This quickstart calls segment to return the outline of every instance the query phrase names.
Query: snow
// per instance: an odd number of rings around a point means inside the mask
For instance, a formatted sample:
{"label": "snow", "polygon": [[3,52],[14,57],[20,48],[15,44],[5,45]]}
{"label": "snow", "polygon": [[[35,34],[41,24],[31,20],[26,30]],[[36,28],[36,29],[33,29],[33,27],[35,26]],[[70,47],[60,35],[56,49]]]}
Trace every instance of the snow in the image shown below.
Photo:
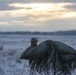
{"label": "snow", "polygon": [[[67,44],[76,49],[76,36],[74,35],[75,36],[71,35],[22,35],[8,34],[9,35],[4,34],[0,34],[0,46],[3,46],[3,50],[0,51],[0,75],[29,75],[30,74],[30,70],[28,60],[20,60],[19,58],[22,52],[29,46],[30,46],[30,39],[33,37],[37,37],[39,41],[38,44],[43,41],[46,40],[51,39],[49,40],[54,40],[64,42],[66,44]],[[76,75],[76,69],[73,73],[72,71],[72,75]],[[38,73],[35,74],[40,75]]]}

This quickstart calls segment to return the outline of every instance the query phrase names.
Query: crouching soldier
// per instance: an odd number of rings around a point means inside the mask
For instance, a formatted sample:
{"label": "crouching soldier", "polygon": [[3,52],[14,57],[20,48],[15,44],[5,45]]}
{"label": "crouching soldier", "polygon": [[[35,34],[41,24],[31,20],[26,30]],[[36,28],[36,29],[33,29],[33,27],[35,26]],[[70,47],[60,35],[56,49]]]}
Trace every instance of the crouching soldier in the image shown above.
{"label": "crouching soldier", "polygon": [[[44,73],[45,75],[50,75],[50,72],[49,71],[50,71],[50,67],[49,64],[47,62],[48,61],[48,49],[45,49],[50,47],[46,47],[46,44],[49,43],[47,42],[47,43],[45,42],[45,43],[43,43],[42,45],[39,45],[39,46],[37,45],[38,39],[34,37],[31,40],[30,42],[31,42],[31,46],[26,49],[21,55],[20,59],[28,59],[29,60],[29,65],[30,65],[30,72],[31,72],[31,75],[35,75],[35,72],[38,72],[38,73]],[[46,52],[44,53],[43,51],[45,50]],[[35,49],[37,47],[37,49]],[[36,50],[34,51],[34,49]],[[43,53],[41,53],[42,51]],[[38,46],[38,47],[37,46]],[[47,50],[47,51],[46,50]],[[34,53],[34,54],[33,53]],[[32,55],[33,54],[33,55]]]}
{"label": "crouching soldier", "polygon": [[[28,59],[29,60],[29,66],[30,66],[30,75],[35,75],[35,72],[41,73],[44,72],[45,73],[45,75],[50,75],[49,69],[50,70],[50,66],[47,64],[47,60],[48,60],[48,52],[46,51],[47,52],[46,55],[44,55],[45,53],[43,53],[42,55],[41,50],[39,50],[40,53],[37,53],[38,49],[40,49],[40,48],[42,49],[43,48],[42,52],[44,49],[46,49],[46,46],[45,46],[46,44],[44,44],[40,46],[40,45],[37,47],[37,42],[38,42],[38,39],[34,37],[33,37],[30,42],[31,42],[31,46],[27,48],[21,55],[20,59]],[[37,47],[37,49],[34,48]],[[33,51],[35,49],[35,51]],[[32,55],[34,53],[34,55]],[[43,48],[44,47],[44,48]],[[35,53],[34,53],[35,52]],[[32,55],[32,56],[31,55]],[[35,57],[36,56],[36,57]],[[38,57],[37,57],[38,56]]]}
{"label": "crouching soldier", "polygon": [[[25,57],[26,53],[30,51],[30,49],[36,46],[37,46],[38,39],[34,37],[30,39],[32,40],[29,42],[31,42],[31,46],[26,49],[21,55],[20,59],[25,59]],[[35,60],[33,59],[29,59],[30,72],[32,72],[29,74],[33,75],[35,73],[34,68],[35,70]]]}

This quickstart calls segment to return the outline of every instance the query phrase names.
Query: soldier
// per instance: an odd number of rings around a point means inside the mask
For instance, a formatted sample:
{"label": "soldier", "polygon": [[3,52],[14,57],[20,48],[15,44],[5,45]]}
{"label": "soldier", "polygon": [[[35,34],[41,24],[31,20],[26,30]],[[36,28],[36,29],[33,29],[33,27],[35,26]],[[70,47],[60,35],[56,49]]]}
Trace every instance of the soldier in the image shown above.
{"label": "soldier", "polygon": [[[47,51],[47,55],[39,58],[35,58],[34,54],[31,59],[31,56],[29,54],[29,60],[28,58],[29,62],[29,63],[31,75],[35,75],[35,73],[36,71],[40,73],[43,72],[46,74],[44,75],[50,75],[50,71],[49,73],[50,68],[49,64],[47,64],[48,57],[48,53]],[[31,42],[31,46],[26,49],[21,55],[20,59],[27,59],[25,58],[27,54],[31,53],[32,54],[31,52],[33,51],[30,49],[34,49],[37,45],[38,39],[34,37],[33,37],[30,42]],[[38,46],[37,50],[39,48]],[[43,55],[42,53],[41,55]],[[44,46],[45,46],[45,45],[44,44]],[[38,57],[38,54],[37,55]]]}
{"label": "soldier", "polygon": [[[37,46],[38,39],[34,37],[30,39],[32,40],[29,42],[31,42],[31,46],[26,49],[22,54],[20,58],[20,59],[24,59],[25,58],[25,54],[32,48],[36,46]],[[34,73],[35,64],[35,60],[31,59],[29,59],[30,72],[32,73],[29,73],[33,75]]]}

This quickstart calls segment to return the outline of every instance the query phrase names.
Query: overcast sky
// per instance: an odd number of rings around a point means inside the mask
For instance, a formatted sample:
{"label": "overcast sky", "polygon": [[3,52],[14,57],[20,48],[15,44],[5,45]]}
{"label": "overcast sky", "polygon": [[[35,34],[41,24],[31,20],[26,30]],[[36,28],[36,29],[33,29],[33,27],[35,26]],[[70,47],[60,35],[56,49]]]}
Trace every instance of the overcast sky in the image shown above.
{"label": "overcast sky", "polygon": [[0,31],[54,31],[69,30],[76,30],[76,0],[0,0]]}

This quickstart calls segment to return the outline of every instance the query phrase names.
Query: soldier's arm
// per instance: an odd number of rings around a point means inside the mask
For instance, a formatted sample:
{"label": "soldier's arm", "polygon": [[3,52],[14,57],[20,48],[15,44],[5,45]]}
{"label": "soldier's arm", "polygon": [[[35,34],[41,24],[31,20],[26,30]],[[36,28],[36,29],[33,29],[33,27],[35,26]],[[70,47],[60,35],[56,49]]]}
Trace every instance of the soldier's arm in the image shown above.
{"label": "soldier's arm", "polygon": [[21,54],[20,59],[25,59],[26,53],[29,51],[31,47],[29,47]]}

